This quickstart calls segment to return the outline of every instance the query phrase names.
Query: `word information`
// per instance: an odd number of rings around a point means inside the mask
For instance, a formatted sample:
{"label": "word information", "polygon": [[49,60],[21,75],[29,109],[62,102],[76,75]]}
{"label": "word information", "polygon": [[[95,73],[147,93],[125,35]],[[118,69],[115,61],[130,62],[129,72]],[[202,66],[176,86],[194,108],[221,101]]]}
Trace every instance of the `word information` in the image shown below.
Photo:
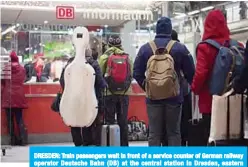
{"label": "word information", "polygon": [[123,147],[85,147],[81,148],[77,147],[30,147],[30,167],[48,167],[52,166],[71,167],[90,166],[103,167],[116,167],[120,166],[125,167],[141,167],[164,166],[179,167],[190,166],[195,167],[199,166],[224,167],[247,167],[247,148],[243,147],[156,147]]}

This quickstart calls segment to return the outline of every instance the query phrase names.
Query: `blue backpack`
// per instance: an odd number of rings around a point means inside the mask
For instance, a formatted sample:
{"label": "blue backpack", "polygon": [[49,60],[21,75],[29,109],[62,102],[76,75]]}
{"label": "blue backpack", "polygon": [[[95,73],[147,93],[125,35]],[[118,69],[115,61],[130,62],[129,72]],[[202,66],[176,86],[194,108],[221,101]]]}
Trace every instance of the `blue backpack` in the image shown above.
{"label": "blue backpack", "polygon": [[236,77],[240,76],[241,72],[244,67],[245,63],[244,54],[244,48],[240,47],[237,41],[233,40],[230,41],[230,47],[221,46],[220,44],[213,40],[208,39],[200,43],[206,43],[213,46],[219,50],[218,54],[216,57],[215,62],[210,79],[209,87],[210,89],[210,93],[213,95],[217,95],[221,96],[222,95],[227,91],[230,86],[232,82]]}

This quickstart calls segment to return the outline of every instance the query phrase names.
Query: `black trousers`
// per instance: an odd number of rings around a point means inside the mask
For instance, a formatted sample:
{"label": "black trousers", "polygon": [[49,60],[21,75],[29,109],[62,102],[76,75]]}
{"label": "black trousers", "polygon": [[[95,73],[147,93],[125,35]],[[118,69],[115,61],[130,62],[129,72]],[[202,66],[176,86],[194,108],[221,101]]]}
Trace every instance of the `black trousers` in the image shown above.
{"label": "black trousers", "polygon": [[[6,110],[7,124],[8,132],[10,136],[10,144],[13,145],[26,145],[27,143],[27,130],[24,123],[23,118],[22,112],[23,112],[21,108],[7,108]],[[18,127],[18,131],[20,132],[15,132],[15,121],[16,121]]]}
{"label": "black trousers", "polygon": [[204,132],[204,137],[203,135],[204,142],[204,144],[205,142],[207,146],[208,142],[208,141],[210,134],[211,119],[211,114],[202,114],[204,125],[203,124],[204,128],[203,130]]}
{"label": "black trousers", "polygon": [[[192,97],[190,92],[188,95],[184,96],[184,101],[182,105],[182,109],[181,122],[181,144],[182,146],[186,146],[188,138],[188,120],[192,118]],[[168,146],[168,141],[166,137],[164,137],[162,140],[162,146]],[[166,131],[163,132],[166,133]],[[163,135],[165,136],[167,135]]]}
{"label": "black trousers", "polygon": [[91,126],[86,128],[76,127],[71,127],[71,133],[74,145],[77,146],[88,146],[93,145],[100,146],[101,144],[101,133],[102,123],[101,114],[98,114],[97,118],[96,119]]}
{"label": "black trousers", "polygon": [[110,96],[106,96],[105,98],[106,114],[105,118],[107,123],[111,124],[115,123],[115,114],[117,117],[117,122],[120,127],[121,145],[122,146],[128,146],[128,114],[129,100],[129,96],[117,95],[112,95]]}

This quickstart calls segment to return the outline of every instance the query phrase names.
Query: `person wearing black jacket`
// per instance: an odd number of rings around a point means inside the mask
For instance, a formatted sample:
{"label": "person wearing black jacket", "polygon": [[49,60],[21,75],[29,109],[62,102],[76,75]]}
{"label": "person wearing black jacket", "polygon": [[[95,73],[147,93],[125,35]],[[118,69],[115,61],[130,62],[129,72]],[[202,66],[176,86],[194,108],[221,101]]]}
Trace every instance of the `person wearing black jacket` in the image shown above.
{"label": "person wearing black jacket", "polygon": [[242,93],[246,90],[244,89],[248,89],[248,41],[247,39],[246,46],[244,55],[245,59],[245,66],[239,78],[236,79],[233,83],[233,88],[236,93]]}
{"label": "person wearing black jacket", "polygon": [[[71,127],[71,133],[74,145],[77,146],[86,146],[95,145],[100,146],[101,140],[101,127],[102,123],[101,119],[102,111],[102,93],[105,87],[106,87],[106,83],[103,77],[101,70],[97,61],[92,56],[91,50],[87,50],[86,53],[86,59],[89,64],[93,67],[96,73],[95,86],[96,98],[97,96],[99,110],[98,113],[97,117],[94,122],[91,126],[86,128],[76,127]],[[66,68],[74,59],[74,57],[73,57],[68,60],[68,62],[63,70],[61,74],[60,80],[60,84],[62,88],[63,90],[65,85],[64,76],[64,72]]]}

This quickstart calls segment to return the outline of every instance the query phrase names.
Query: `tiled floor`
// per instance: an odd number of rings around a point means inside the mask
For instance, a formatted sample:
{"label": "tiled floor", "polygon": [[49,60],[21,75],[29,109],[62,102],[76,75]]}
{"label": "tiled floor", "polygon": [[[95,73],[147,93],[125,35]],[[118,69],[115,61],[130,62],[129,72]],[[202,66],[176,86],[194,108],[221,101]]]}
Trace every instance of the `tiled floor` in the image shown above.
{"label": "tiled floor", "polygon": [[[4,156],[3,157],[1,153],[1,161],[4,162],[28,162],[29,160],[29,146],[24,146],[26,147],[12,147],[11,149],[7,149],[6,151],[6,155]],[[71,143],[57,143],[55,144],[52,143],[48,144],[42,144],[40,145],[49,146],[55,146],[53,145],[60,146],[73,146],[73,144]],[[130,142],[130,146],[148,146],[148,143],[146,142]]]}

